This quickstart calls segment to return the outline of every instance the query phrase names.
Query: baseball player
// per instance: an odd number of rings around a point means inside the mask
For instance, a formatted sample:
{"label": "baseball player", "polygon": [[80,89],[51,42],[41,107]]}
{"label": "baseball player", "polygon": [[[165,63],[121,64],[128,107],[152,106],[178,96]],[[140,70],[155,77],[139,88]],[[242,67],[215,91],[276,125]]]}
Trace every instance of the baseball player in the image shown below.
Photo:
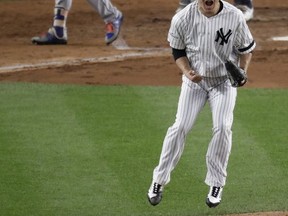
{"label": "baseball player", "polygon": [[[67,44],[67,32],[66,23],[68,15],[72,5],[72,0],[55,0],[54,16],[53,25],[48,31],[45,35],[33,37],[32,42],[33,44],[42,45],[52,45]],[[116,40],[120,31],[121,25],[123,20],[123,16],[121,12],[117,8],[113,6],[110,0],[87,0],[93,8],[97,11],[104,21],[106,25],[106,29],[105,42],[109,44]]]}
{"label": "baseball player", "polygon": [[[243,14],[247,22],[253,18],[254,11],[254,9],[253,5],[252,0],[234,0],[234,5],[243,12]],[[185,7],[190,3],[196,0],[180,0],[179,2],[179,6],[176,11],[176,13],[183,9]]]}
{"label": "baseball player", "polygon": [[252,51],[256,45],[241,11],[236,8],[227,2],[220,0],[198,0],[188,5],[182,10],[174,15],[171,24],[168,35],[168,39],[176,64],[183,73],[181,92],[179,98],[176,119],[173,125],[167,129],[167,133],[164,139],[159,162],[154,170],[152,183],[148,191],[148,199],[151,205],[157,205],[161,202],[164,186],[170,182],[171,173],[176,166],[182,154],[184,147],[185,139],[189,131],[192,129],[198,115],[208,101],[211,110],[213,126],[212,130],[213,134],[207,150],[206,157],[207,172],[205,182],[210,187],[206,202],[209,207],[215,207],[220,203],[222,191],[226,182],[228,161],[232,144],[232,132],[233,112],[235,104],[237,92],[237,88],[233,87],[227,76],[227,72],[225,68],[225,61],[229,59],[235,63],[246,72],[252,57]]}

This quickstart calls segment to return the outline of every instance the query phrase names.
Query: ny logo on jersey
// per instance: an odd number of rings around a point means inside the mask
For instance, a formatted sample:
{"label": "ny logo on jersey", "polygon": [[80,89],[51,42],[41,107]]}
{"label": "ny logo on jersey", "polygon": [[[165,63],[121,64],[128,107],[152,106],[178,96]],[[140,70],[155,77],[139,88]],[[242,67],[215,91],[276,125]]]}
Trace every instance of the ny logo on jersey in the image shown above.
{"label": "ny logo on jersey", "polygon": [[217,35],[215,41],[216,42],[220,41],[218,40],[221,39],[220,45],[221,45],[223,46],[225,42],[227,44],[229,39],[232,34],[232,30],[230,28],[228,32],[226,32],[228,33],[224,35],[223,30],[223,28],[221,28],[221,29],[217,31]]}

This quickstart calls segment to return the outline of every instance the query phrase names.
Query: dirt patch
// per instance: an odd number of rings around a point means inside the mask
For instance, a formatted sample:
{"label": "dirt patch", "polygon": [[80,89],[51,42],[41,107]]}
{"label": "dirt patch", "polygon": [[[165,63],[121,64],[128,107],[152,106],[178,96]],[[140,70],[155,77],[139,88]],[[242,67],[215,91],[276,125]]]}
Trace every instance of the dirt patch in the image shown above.
{"label": "dirt patch", "polygon": [[[47,30],[52,20],[53,1],[19,0],[1,2],[0,25],[1,32],[0,39],[0,82],[15,81],[54,83],[65,83],[97,85],[116,85],[120,84],[131,85],[180,85],[180,72],[175,65],[169,51],[162,55],[157,55],[157,49],[169,49],[166,39],[171,18],[174,14],[178,1],[152,0],[145,2],[138,0],[128,0],[124,2],[119,0],[112,1],[125,15],[121,36],[131,49],[125,50],[118,50],[111,46],[106,46],[104,42],[104,23],[100,18],[85,1],[75,1],[67,23],[69,39],[67,46],[35,46],[31,44],[31,37]],[[288,5],[286,1],[278,0],[255,1],[255,18],[249,25],[258,45],[249,71],[249,82],[246,87],[288,88],[288,78],[287,41],[274,41],[270,38],[276,36],[287,36],[287,19]],[[91,62],[87,61],[72,66],[69,62],[86,59],[96,59],[119,55],[125,57],[115,61],[107,62],[103,61]],[[139,55],[135,58],[131,53],[147,53],[147,48],[154,49],[155,57],[153,53],[144,58]],[[29,67],[29,65],[42,65],[42,67]],[[18,68],[18,72],[12,72],[14,68]],[[57,66],[58,62],[62,62],[62,66]],[[153,7],[153,5],[161,5],[161,7]],[[26,65],[25,70],[20,68]]]}
{"label": "dirt patch", "polygon": [[[112,46],[106,46],[104,42],[104,23],[85,1],[74,1],[67,24],[69,39],[67,46],[36,46],[31,44],[30,38],[45,31],[51,26],[54,1],[24,0],[0,1],[0,82],[30,82],[53,83],[69,83],[87,85],[179,85],[181,81],[180,74],[171,56],[166,38],[171,19],[178,5],[178,1],[156,0],[143,1],[137,0],[113,0],[113,3],[124,13],[124,23],[121,34],[122,41],[126,42],[130,49],[120,50]],[[257,43],[249,73],[249,81],[246,87],[276,88],[288,88],[288,75],[287,71],[288,65],[288,41],[273,41],[272,37],[288,36],[287,25],[288,2],[281,0],[255,0],[255,19],[248,23]],[[270,213],[244,214],[240,216],[287,216],[288,212],[272,212]]]}

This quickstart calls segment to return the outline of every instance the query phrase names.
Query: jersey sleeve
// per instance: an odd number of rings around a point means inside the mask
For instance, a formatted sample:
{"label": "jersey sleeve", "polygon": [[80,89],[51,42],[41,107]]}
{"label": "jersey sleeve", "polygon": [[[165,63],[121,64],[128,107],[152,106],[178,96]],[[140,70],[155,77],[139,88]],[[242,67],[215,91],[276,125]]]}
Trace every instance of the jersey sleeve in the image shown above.
{"label": "jersey sleeve", "polygon": [[183,35],[185,28],[184,23],[177,13],[172,19],[170,27],[168,34],[168,38],[167,39],[169,43],[170,47],[175,48],[173,49],[183,50],[187,47],[185,47],[184,38],[184,33]]}
{"label": "jersey sleeve", "polygon": [[241,21],[237,30],[236,36],[236,40],[235,47],[239,54],[244,54],[249,53],[255,49],[256,45],[256,44],[251,33],[247,24],[245,20],[241,20]]}

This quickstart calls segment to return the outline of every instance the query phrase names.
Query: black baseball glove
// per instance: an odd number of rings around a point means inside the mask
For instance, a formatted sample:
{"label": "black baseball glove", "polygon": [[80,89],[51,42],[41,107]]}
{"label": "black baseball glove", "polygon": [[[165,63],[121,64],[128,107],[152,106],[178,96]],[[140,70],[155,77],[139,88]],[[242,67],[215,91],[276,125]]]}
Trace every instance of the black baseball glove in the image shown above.
{"label": "black baseball glove", "polygon": [[229,60],[228,59],[225,63],[226,71],[227,69],[227,74],[232,86],[235,87],[240,87],[244,85],[246,83],[248,78],[246,72],[235,64]]}

